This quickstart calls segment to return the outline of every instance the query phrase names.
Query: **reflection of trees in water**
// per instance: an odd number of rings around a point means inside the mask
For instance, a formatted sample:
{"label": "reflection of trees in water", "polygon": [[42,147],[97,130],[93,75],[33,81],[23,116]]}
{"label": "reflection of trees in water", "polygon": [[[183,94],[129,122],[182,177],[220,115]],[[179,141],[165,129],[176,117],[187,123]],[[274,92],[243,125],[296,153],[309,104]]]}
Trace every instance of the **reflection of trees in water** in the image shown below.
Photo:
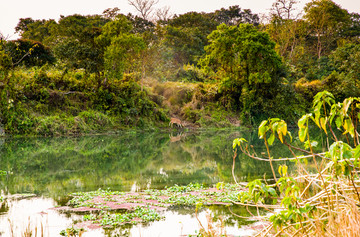
{"label": "reflection of trees in water", "polygon": [[[52,197],[61,196],[72,191],[87,191],[110,187],[110,189],[128,191],[135,182],[139,189],[152,188],[160,188],[176,184],[187,184],[191,182],[212,183],[220,181],[232,182],[231,169],[233,152],[232,147],[232,140],[238,137],[244,137],[258,149],[262,149],[256,133],[233,131],[214,130],[190,133],[183,132],[179,141],[173,142],[167,133],[126,133],[115,135],[60,138],[41,138],[7,139],[0,148],[0,168],[6,170],[11,170],[14,174],[1,184],[1,189],[7,189],[11,193],[23,192],[50,193]],[[236,173],[240,180],[250,180],[256,177],[262,177],[264,173],[271,174],[268,164],[240,156],[236,164]]]}
{"label": "reflection of trees in water", "polygon": [[[230,207],[223,205],[210,205],[212,206],[207,206],[200,209],[198,213],[199,215],[203,212],[210,211],[210,215],[215,223],[221,219],[226,226],[233,226],[240,227],[247,224],[254,222],[247,219],[238,218],[232,214],[231,211],[235,213],[238,215],[245,217],[251,217],[250,213],[247,211],[245,207],[235,205]],[[195,206],[179,206],[173,205],[175,206],[170,206],[167,210],[175,213],[181,215],[190,215],[195,218]],[[256,208],[249,208],[250,211],[255,214],[256,212]],[[229,208],[231,208],[230,212]]]}

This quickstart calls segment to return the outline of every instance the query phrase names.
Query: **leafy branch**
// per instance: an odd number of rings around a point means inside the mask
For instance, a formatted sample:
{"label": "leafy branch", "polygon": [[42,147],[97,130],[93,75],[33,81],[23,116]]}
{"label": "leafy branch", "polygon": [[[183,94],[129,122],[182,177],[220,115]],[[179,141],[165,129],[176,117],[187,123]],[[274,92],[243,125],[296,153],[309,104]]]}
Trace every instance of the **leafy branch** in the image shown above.
{"label": "leafy branch", "polygon": [[[272,213],[269,218],[262,216],[256,217],[271,221],[271,224],[260,232],[258,236],[265,236],[272,230],[276,232],[275,236],[283,235],[288,236],[303,235],[312,236],[337,235],[346,233],[349,237],[356,233],[354,223],[360,220],[360,216],[357,206],[360,206],[360,196],[359,192],[360,182],[359,172],[360,168],[360,153],[359,134],[356,129],[360,119],[360,98],[347,98],[341,103],[336,103],[333,95],[325,90],[315,95],[313,103],[313,113],[303,115],[298,121],[298,139],[305,148],[292,145],[292,135],[287,129],[286,121],[276,118],[271,118],[262,122],[259,127],[258,132],[259,138],[264,140],[267,152],[267,158],[257,157],[256,153],[251,151],[246,140],[242,138],[234,139],[233,146],[236,155],[237,149],[249,157],[270,162],[275,184],[269,184],[258,179],[247,184],[248,190],[240,192],[236,204],[246,206],[251,205],[267,210]],[[311,139],[309,129],[315,125],[326,134],[328,143],[331,139],[333,144],[329,144],[326,152],[318,153],[314,149],[318,142]],[[271,156],[270,147],[276,139],[290,150],[293,157],[276,159]],[[295,160],[300,169],[295,174],[289,174],[287,164],[279,165],[278,175],[274,172],[273,161],[283,162],[288,160]],[[312,165],[316,167],[317,173],[310,172],[309,167],[303,164],[308,158],[312,158]],[[341,136],[336,136],[334,126],[342,132]],[[303,153],[297,156],[294,151]],[[236,169],[233,165],[233,177]],[[347,142],[341,140],[343,136]]]}

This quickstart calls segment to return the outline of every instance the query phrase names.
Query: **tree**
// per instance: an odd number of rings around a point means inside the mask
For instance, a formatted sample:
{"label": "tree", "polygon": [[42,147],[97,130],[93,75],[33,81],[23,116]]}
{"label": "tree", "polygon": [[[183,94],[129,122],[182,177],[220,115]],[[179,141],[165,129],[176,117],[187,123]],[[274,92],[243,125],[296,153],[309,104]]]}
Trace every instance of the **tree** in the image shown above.
{"label": "tree", "polygon": [[208,42],[207,36],[214,30],[215,30],[218,23],[213,20],[208,14],[205,13],[190,12],[180,15],[176,15],[171,19],[166,22],[165,31],[165,44],[173,49],[175,61],[180,65],[185,64],[196,64],[198,58],[204,54],[204,48]]}
{"label": "tree", "polygon": [[102,28],[101,35],[97,36],[95,40],[96,44],[100,45],[104,49],[110,45],[111,43],[112,38],[120,35],[126,33],[128,33],[134,28],[129,20],[125,15],[120,14],[116,16],[114,20],[107,22]]}
{"label": "tree", "polygon": [[[7,42],[4,39],[0,38],[0,78],[3,78],[4,83],[0,83],[0,86],[3,86],[7,84],[8,80],[8,74],[12,67],[12,59],[10,55],[5,51],[5,46]],[[4,85],[1,85],[2,84]]]}
{"label": "tree", "polygon": [[17,33],[19,33],[20,34],[22,39],[29,39],[35,41],[41,42],[47,45],[51,42],[51,37],[54,32],[54,28],[56,28],[57,24],[54,19],[44,20],[34,20],[31,18],[21,18],[15,29]]}
{"label": "tree", "polygon": [[94,40],[102,33],[102,27],[110,20],[98,15],[83,16],[76,14],[66,17],[62,16],[56,28],[56,34],[54,37],[54,44],[53,48],[56,56],[68,69],[84,68],[87,72],[92,73],[96,72],[98,75],[103,69],[103,58],[104,48]]}
{"label": "tree", "polygon": [[273,4],[271,9],[273,17],[272,18],[276,17],[280,19],[294,19],[293,13],[296,9],[293,6],[299,2],[296,0],[276,0]]}
{"label": "tree", "polygon": [[133,27],[130,20],[126,16],[122,15],[117,15],[114,20],[109,22],[103,26],[101,35],[98,36],[95,40],[97,45],[101,46],[104,51],[104,64],[106,75],[112,78],[116,78],[121,79],[124,72],[133,72],[139,70],[139,67],[141,67],[141,53],[146,47],[145,40],[144,42],[143,38],[132,33]]}
{"label": "tree", "polygon": [[41,42],[31,40],[21,39],[16,40],[7,42],[4,47],[8,54],[12,59],[12,65],[15,66],[20,65],[24,65],[28,67],[37,66],[41,66],[47,63],[51,64],[55,62],[55,59],[49,47],[44,46]]}
{"label": "tree", "polygon": [[348,28],[343,31],[343,36],[345,36],[347,38],[351,39],[357,42],[360,35],[360,14],[358,13],[351,13],[350,16],[350,23],[348,27]]}
{"label": "tree", "polygon": [[237,25],[243,23],[249,23],[254,25],[258,25],[259,23],[259,18],[257,14],[252,14],[251,10],[249,9],[242,10],[238,5],[234,5],[236,6],[231,6],[227,9],[223,8],[212,13],[209,13],[210,17],[216,21],[219,25],[223,23],[227,25]]}
{"label": "tree", "polygon": [[274,15],[270,23],[266,25],[266,30],[270,35],[273,40],[277,43],[276,49],[280,56],[284,57],[293,65],[305,52],[306,40],[309,36],[309,29],[307,23],[300,19],[280,19],[278,16]]}
{"label": "tree", "polygon": [[346,44],[345,46],[339,47],[329,55],[330,60],[329,64],[334,68],[334,71],[328,76],[322,80],[323,84],[327,87],[325,89],[329,90],[341,100],[347,97],[355,97],[360,95],[360,70],[359,66],[360,62],[360,44]]}
{"label": "tree", "polygon": [[241,110],[243,114],[251,117],[255,115],[264,114],[265,108],[270,108],[276,96],[281,94],[279,90],[280,79],[282,71],[282,64],[281,59],[275,51],[275,42],[272,41],[267,33],[258,31],[252,24],[241,24],[238,26],[228,26],[222,24],[208,36],[209,41],[209,45],[205,47],[206,55],[201,62],[204,67],[217,73],[221,79],[220,95],[223,97],[219,99],[225,101],[225,105],[237,108]]}
{"label": "tree", "polygon": [[105,68],[107,73],[110,77],[115,78],[122,79],[124,72],[131,72],[138,71],[141,66],[140,57],[141,57],[141,53],[146,47],[144,40],[140,37],[136,36],[133,34],[122,34],[117,36],[112,39],[111,44],[106,50],[104,55],[105,63]]}
{"label": "tree", "polygon": [[141,17],[146,20],[151,20],[151,13],[152,13],[154,9],[154,4],[155,6],[158,2],[158,0],[128,0],[128,3],[132,6],[139,12]]}
{"label": "tree", "polygon": [[170,11],[170,7],[169,6],[165,6],[165,7],[157,9],[155,13],[156,17],[157,17],[157,21],[163,21],[163,22],[168,20],[169,19],[173,17],[173,15]]}
{"label": "tree", "polygon": [[150,21],[145,19],[138,16],[135,16],[130,13],[127,16],[128,20],[132,23],[132,31],[133,33],[148,34],[152,34],[155,30],[155,25],[154,23]]}
{"label": "tree", "polygon": [[205,49],[207,53],[205,60],[205,62],[215,62],[215,68],[212,68],[216,71],[222,71],[238,80],[246,80],[249,84],[254,83],[268,83],[275,79],[281,64],[281,60],[275,51],[275,43],[272,41],[267,33],[258,31],[255,27],[249,24],[241,24],[238,26],[228,26],[222,24],[208,36],[209,40],[209,44]]}
{"label": "tree", "polygon": [[120,13],[117,13],[121,10],[120,9],[116,7],[114,8],[108,8],[103,11],[103,16],[108,19],[112,20],[116,18],[115,17]]}
{"label": "tree", "polygon": [[350,23],[350,15],[347,11],[336,4],[331,0],[314,0],[308,3],[307,3],[304,9],[305,13],[304,18],[308,24],[313,34],[316,38],[316,52],[318,59],[325,53],[329,53],[332,49],[336,47],[336,41],[341,37],[343,30],[347,28]]}

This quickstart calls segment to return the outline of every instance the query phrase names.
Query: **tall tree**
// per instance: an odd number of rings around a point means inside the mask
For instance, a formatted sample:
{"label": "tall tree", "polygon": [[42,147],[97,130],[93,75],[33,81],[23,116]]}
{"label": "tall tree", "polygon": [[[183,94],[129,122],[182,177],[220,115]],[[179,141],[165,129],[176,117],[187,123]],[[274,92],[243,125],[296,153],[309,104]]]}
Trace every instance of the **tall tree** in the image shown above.
{"label": "tall tree", "polygon": [[51,36],[54,32],[54,28],[56,28],[57,24],[54,19],[44,20],[34,20],[31,18],[21,18],[15,28],[16,32],[19,33],[22,39],[28,39],[41,42],[47,45],[50,44],[51,38]]}
{"label": "tall tree", "polygon": [[176,15],[171,19],[166,22],[165,33],[165,43],[173,49],[174,53],[174,57],[177,63],[181,65],[189,63],[191,64],[195,64],[198,58],[204,54],[204,48],[208,41],[207,36],[214,30],[215,30],[218,23],[211,18],[208,14],[204,13],[193,12],[189,12],[181,15]]}
{"label": "tall tree", "polygon": [[124,72],[131,72],[140,71],[142,61],[141,60],[141,53],[145,50],[146,46],[145,42],[141,36],[138,36],[132,33],[133,27],[130,20],[125,16],[120,14],[116,16],[114,20],[107,23],[102,29],[102,33],[94,40],[104,51],[104,67],[107,77],[121,79]]}
{"label": "tall tree", "polygon": [[296,0],[277,0],[273,3],[272,7],[271,12],[272,15],[280,19],[292,19],[296,18],[293,14],[294,11],[296,11],[295,5],[299,2]]}
{"label": "tall tree", "polygon": [[103,57],[104,49],[94,40],[102,33],[102,27],[110,20],[98,15],[83,16],[76,14],[66,17],[62,16],[56,28],[56,36],[54,39],[54,46],[53,48],[56,56],[68,69],[77,68],[84,68],[87,72],[94,73],[92,72],[100,73],[103,69]]}
{"label": "tall tree", "polygon": [[237,25],[243,23],[249,23],[254,25],[258,25],[259,23],[259,18],[257,14],[253,14],[250,9],[247,9],[243,10],[237,5],[233,6],[230,6],[228,9],[222,8],[221,9],[209,14],[218,24],[222,24],[223,23],[227,25]]}
{"label": "tall tree", "polygon": [[108,76],[112,78],[122,79],[124,72],[136,72],[141,71],[141,52],[147,47],[143,39],[133,34],[122,34],[115,37],[111,40],[111,44],[107,47],[104,55],[105,63],[105,68]]}
{"label": "tall tree", "polygon": [[307,3],[304,9],[305,11],[305,15],[304,17],[316,38],[316,52],[319,59],[324,53],[329,53],[332,49],[336,47],[336,41],[340,38],[342,33],[344,29],[348,28],[348,26],[351,22],[349,13],[331,0],[314,0],[308,3]]}
{"label": "tall tree", "polygon": [[216,72],[222,80],[222,84],[220,93],[224,98],[229,99],[231,103],[242,111],[244,115],[252,116],[262,113],[273,103],[275,98],[279,92],[280,77],[282,72],[282,64],[281,59],[275,50],[275,42],[272,41],[267,33],[258,31],[253,25],[247,24],[241,24],[238,26],[228,26],[222,24],[208,36],[209,40],[209,45],[205,48],[206,52],[206,56],[202,62],[203,66]]}

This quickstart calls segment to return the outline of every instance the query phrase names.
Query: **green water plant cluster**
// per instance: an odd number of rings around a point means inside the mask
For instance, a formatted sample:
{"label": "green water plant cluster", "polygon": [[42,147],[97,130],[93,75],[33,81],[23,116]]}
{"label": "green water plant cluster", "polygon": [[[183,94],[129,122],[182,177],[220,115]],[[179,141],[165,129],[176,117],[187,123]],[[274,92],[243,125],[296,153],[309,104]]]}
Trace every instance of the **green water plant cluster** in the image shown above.
{"label": "green water plant cluster", "polygon": [[[114,195],[124,195],[124,192],[114,191],[112,191],[108,189],[104,190],[103,189],[99,189],[95,191],[85,192],[78,192],[70,194],[71,197],[72,195],[72,199],[69,201],[69,205],[73,207],[80,207],[82,206],[93,207],[97,206],[96,203],[90,202],[87,201],[91,200],[96,197],[101,197],[105,199],[105,201],[112,201],[111,197]],[[101,204],[98,205],[101,207]]]}
{"label": "green water plant cluster", "polygon": [[122,213],[109,214],[111,213],[105,213],[102,217],[101,215],[100,225],[104,227],[111,228],[113,228],[123,224],[126,223],[136,224],[142,222],[149,222],[158,221],[164,218],[164,217],[154,210],[148,207],[142,208],[144,207],[136,207],[133,211],[121,214]]}
{"label": "green water plant cluster", "polygon": [[[210,205],[216,202],[226,203],[230,204],[234,201],[238,200],[237,196],[240,192],[238,186],[230,184],[217,185],[219,189],[212,189],[204,186],[198,183],[191,183],[185,186],[175,185],[162,190],[158,190],[150,189],[135,193],[112,191],[108,189],[104,190],[100,189],[96,191],[88,192],[80,192],[69,194],[73,198],[69,201],[68,205],[75,208],[82,207],[87,207],[104,209],[108,209],[108,206],[104,203],[111,202],[116,202],[117,204],[132,203],[136,203],[140,205],[149,204],[151,200],[158,202],[156,203],[151,202],[150,205],[157,206],[167,206],[171,205],[194,206],[199,202]],[[95,198],[100,198],[98,203],[94,202]]]}
{"label": "green water plant cluster", "polygon": [[[360,119],[360,98],[354,97],[347,98],[342,102],[337,102],[331,93],[324,91],[315,96],[313,102],[313,112],[302,116],[298,121],[298,135],[296,139],[301,146],[295,146],[291,135],[287,129],[287,124],[282,119],[274,118],[263,121],[259,127],[258,134],[260,139],[263,139],[266,146],[266,151],[264,157],[260,157],[252,150],[245,139],[234,139],[233,146],[235,151],[239,150],[252,158],[269,162],[270,166],[275,162],[295,161],[299,169],[291,174],[288,170],[285,164],[279,166],[277,172],[272,168],[273,180],[269,181],[263,180],[254,180],[247,185],[248,191],[242,191],[236,204],[266,209],[270,211],[270,217],[262,217],[272,223],[259,234],[264,237],[272,233],[278,236],[358,236],[357,230],[360,217],[359,208],[360,202],[359,188],[360,182],[360,135],[357,130]],[[275,140],[289,149],[294,156],[290,158],[276,158],[271,155],[271,147]],[[320,150],[316,147],[318,141],[313,140],[309,129],[312,125],[318,127],[321,133],[328,137],[326,149]]]}
{"label": "green water plant cluster", "polygon": [[[146,190],[134,193],[130,192],[122,192],[107,190],[99,190],[91,192],[79,192],[71,194],[72,198],[68,204],[75,211],[80,210],[76,208],[84,208],[92,213],[83,216],[83,221],[89,221],[105,228],[114,228],[124,224],[136,224],[140,222],[149,222],[162,220],[161,211],[172,206],[182,206],[196,208],[200,203],[205,206],[216,205],[230,205],[238,200],[238,197],[241,192],[238,185],[221,183],[217,185],[217,188],[210,188],[198,183],[191,183],[185,186],[176,185],[160,190]],[[124,210],[120,211],[116,211],[121,206]]]}

